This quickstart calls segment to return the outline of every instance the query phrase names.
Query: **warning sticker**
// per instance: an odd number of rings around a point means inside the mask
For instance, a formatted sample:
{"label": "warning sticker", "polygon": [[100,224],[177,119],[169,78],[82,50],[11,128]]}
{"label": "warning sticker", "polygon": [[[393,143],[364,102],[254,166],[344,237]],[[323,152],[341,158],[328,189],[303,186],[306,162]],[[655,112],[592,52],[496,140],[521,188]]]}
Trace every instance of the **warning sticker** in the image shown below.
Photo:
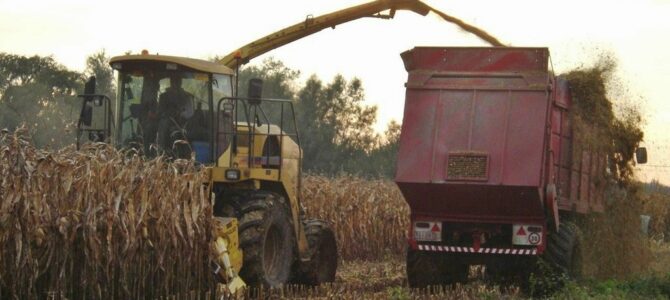
{"label": "warning sticker", "polygon": [[528,240],[530,244],[535,245],[539,244],[541,240],[541,237],[539,233],[532,233],[528,236]]}
{"label": "warning sticker", "polygon": [[519,226],[519,230],[518,228],[516,235],[523,236],[527,235],[526,234],[525,230],[523,226]]}
{"label": "warning sticker", "polygon": [[513,226],[513,232],[512,241],[513,245],[538,245],[542,243],[542,226],[534,225],[524,225],[518,224]]}
{"label": "warning sticker", "polygon": [[442,227],[442,222],[427,222],[421,221],[414,223],[414,238],[418,241],[437,241],[437,242],[441,241]]}

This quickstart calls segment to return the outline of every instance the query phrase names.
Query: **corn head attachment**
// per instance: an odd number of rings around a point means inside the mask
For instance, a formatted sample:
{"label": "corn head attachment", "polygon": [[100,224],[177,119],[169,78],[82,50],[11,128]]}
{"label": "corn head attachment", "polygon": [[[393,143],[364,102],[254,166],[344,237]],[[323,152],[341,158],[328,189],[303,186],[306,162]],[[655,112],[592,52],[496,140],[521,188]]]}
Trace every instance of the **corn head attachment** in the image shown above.
{"label": "corn head attachment", "polygon": [[233,294],[245,288],[246,284],[238,275],[243,263],[243,253],[239,246],[238,231],[238,221],[234,218],[214,217],[213,224],[212,235],[213,239],[211,243],[212,251],[216,255],[212,263],[215,275],[218,280],[225,285],[227,291]]}

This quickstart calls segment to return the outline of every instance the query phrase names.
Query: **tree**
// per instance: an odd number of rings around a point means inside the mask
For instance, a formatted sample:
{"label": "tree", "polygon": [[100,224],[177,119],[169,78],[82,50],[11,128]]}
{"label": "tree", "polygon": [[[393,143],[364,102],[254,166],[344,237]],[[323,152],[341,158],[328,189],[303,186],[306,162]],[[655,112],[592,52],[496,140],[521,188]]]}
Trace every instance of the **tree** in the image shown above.
{"label": "tree", "polygon": [[[95,76],[96,80],[96,94],[106,95],[110,101],[109,106],[111,111],[116,105],[116,87],[114,77],[114,71],[109,63],[110,57],[106,55],[105,49],[101,50],[88,56],[86,60],[86,67],[84,74],[88,77]],[[94,105],[92,112],[93,116],[91,125],[89,128],[101,129],[106,127],[106,124],[104,124],[106,111],[104,106],[96,107]]]}
{"label": "tree", "polygon": [[296,108],[300,132],[307,138],[303,138],[304,164],[305,168],[320,172],[333,173],[341,171],[348,171],[361,172],[360,164],[376,146],[378,137],[373,131],[372,126],[376,120],[376,107],[363,106],[364,94],[361,81],[355,78],[348,82],[341,75],[337,75],[330,84],[325,87],[317,77],[313,75],[307,81],[305,85],[298,94]]}
{"label": "tree", "polygon": [[44,57],[36,56],[28,57],[4,53],[0,53],[0,127],[12,130],[24,123],[31,131],[36,145],[41,146],[51,145],[60,146],[71,143],[74,139],[74,135],[66,130],[73,128],[71,115],[74,110],[74,95],[81,85],[82,79],[79,73],[71,71],[59,64],[51,57]]}
{"label": "tree", "polygon": [[84,78],[88,76],[97,76],[97,93],[108,95],[111,99],[115,99],[115,90],[113,74],[113,69],[108,65],[109,57],[102,50],[89,56],[86,60],[86,69],[84,74],[69,70],[64,66],[56,62],[51,56],[43,57],[37,55],[30,57],[4,53],[0,53],[0,127],[12,130],[24,124],[29,128],[36,146],[41,147],[49,146],[58,147],[66,146],[75,142],[75,130],[81,106],[81,100],[75,96],[82,91]]}
{"label": "tree", "polygon": [[109,64],[110,57],[106,55],[105,49],[103,49],[87,57],[86,64],[85,75],[90,76],[95,76],[97,85],[96,93],[106,95],[112,100],[116,99],[116,90],[113,70]]}
{"label": "tree", "polygon": [[394,176],[401,131],[401,125],[394,120],[392,120],[387,126],[387,128],[384,134],[384,140],[380,142],[379,146],[370,153],[370,159],[367,161],[373,164],[368,166],[369,173],[382,176],[389,177]]}
{"label": "tree", "polygon": [[[296,87],[296,81],[300,75],[299,71],[288,68],[282,62],[271,57],[266,59],[259,65],[248,65],[240,70],[238,79],[239,83],[238,97],[247,97],[249,80],[253,78],[263,79],[263,89],[262,94],[263,98],[281,99],[290,101],[294,99]],[[284,131],[288,134],[296,134],[296,129],[293,125],[293,115],[288,104],[283,104],[275,102],[263,102],[260,106],[264,112],[257,113],[259,121],[263,123],[270,123],[278,125],[282,125]]]}
{"label": "tree", "polygon": [[295,94],[296,86],[295,81],[300,77],[300,72],[289,68],[281,61],[271,57],[264,60],[260,66],[250,65],[240,70],[239,77],[239,96],[243,97],[247,97],[249,79],[258,78],[264,80],[263,91],[263,97],[269,98],[286,99],[293,99]]}
{"label": "tree", "polygon": [[[392,176],[394,171],[400,125],[394,122],[390,123],[385,137],[375,133],[372,127],[376,120],[377,107],[364,105],[365,95],[362,80],[355,78],[347,80],[339,74],[329,83],[325,84],[315,75],[310,76],[302,86],[297,83],[301,72],[289,68],[280,61],[273,58],[267,58],[259,65],[249,65],[241,69],[239,75],[239,97],[247,97],[248,79],[259,78],[264,81],[263,97],[292,100],[295,108],[295,116],[303,152],[303,168],[307,171],[330,174],[346,172],[377,176]],[[277,106],[263,105],[263,109],[271,123],[279,124],[280,110]],[[291,133],[295,132],[287,122],[284,115],[284,131]]]}
{"label": "tree", "polygon": [[303,149],[303,168],[307,170],[317,171],[329,171],[338,164],[338,161],[334,143],[335,135],[335,129],[324,122],[324,106],[322,102],[324,88],[322,83],[314,74],[306,81],[305,85],[298,94],[296,102],[296,109],[297,113],[296,117],[301,137],[301,145]]}
{"label": "tree", "polygon": [[[239,97],[247,97],[248,79],[257,78],[264,80],[263,97],[289,100],[294,103],[297,128],[293,128],[291,111],[285,103],[283,108],[274,101],[271,105],[261,104],[264,112],[261,122],[278,124],[283,121],[283,130],[289,134],[300,132],[304,158],[303,166],[306,171],[329,173],[347,172],[368,175],[392,176],[400,126],[393,121],[384,136],[375,133],[372,127],[376,120],[377,107],[364,105],[365,96],[362,80],[355,78],[348,80],[338,74],[330,83],[325,84],[313,74],[301,87],[297,82],[301,72],[288,67],[282,62],[270,57],[258,65],[253,65],[242,68],[239,74]],[[69,70],[50,57],[33,56],[29,57],[0,53],[0,127],[12,130],[24,123],[31,130],[35,144],[39,147],[51,146],[60,147],[74,143],[76,124],[82,101],[75,95],[81,91],[85,77],[96,76],[97,93],[107,95],[114,101],[116,90],[113,70],[109,65],[109,56],[102,50],[87,57],[85,70],[83,74]]]}

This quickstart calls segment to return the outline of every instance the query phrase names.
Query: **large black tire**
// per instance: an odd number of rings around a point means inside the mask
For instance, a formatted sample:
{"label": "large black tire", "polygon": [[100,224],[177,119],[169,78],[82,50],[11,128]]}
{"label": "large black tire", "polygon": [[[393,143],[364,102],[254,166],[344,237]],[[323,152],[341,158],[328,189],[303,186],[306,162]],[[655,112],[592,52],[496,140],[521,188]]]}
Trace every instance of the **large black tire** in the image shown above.
{"label": "large black tire", "polygon": [[298,267],[293,281],[297,284],[318,285],[322,283],[333,282],[335,278],[338,260],[337,245],[334,233],[326,222],[319,220],[307,220],[304,225],[305,234],[308,241],[310,254],[310,262],[300,263]]}
{"label": "large black tire", "polygon": [[246,198],[239,202],[239,210],[238,214],[239,222],[240,246],[243,251],[243,264],[240,275],[245,282],[252,286],[277,287],[287,283],[291,274],[291,267],[295,258],[294,254],[295,242],[291,221],[287,206],[281,196],[268,192],[260,191],[250,193]]}
{"label": "large black tire", "polygon": [[566,222],[560,224],[558,233],[554,232],[548,236],[547,247],[543,258],[548,262],[555,272],[570,279],[578,279],[581,277],[582,265],[582,259],[580,243],[580,237],[581,233],[578,227],[574,223]]}
{"label": "large black tire", "polygon": [[533,266],[536,262],[535,257],[503,257],[498,259],[492,260],[487,263],[485,269],[485,278],[487,282],[501,286],[517,285],[522,287],[527,284],[529,277],[533,270],[533,269],[528,266]]}
{"label": "large black tire", "polygon": [[467,282],[469,274],[470,266],[469,264],[464,263],[462,257],[456,254],[449,254],[444,257],[442,263],[442,267],[443,273],[446,279],[446,284],[462,283],[463,284]]}
{"label": "large black tire", "polygon": [[424,288],[430,286],[441,285],[445,285],[457,283],[466,283],[469,273],[469,265],[464,263],[456,256],[439,253],[413,250],[408,247],[407,253],[406,268],[408,283],[411,288]]}

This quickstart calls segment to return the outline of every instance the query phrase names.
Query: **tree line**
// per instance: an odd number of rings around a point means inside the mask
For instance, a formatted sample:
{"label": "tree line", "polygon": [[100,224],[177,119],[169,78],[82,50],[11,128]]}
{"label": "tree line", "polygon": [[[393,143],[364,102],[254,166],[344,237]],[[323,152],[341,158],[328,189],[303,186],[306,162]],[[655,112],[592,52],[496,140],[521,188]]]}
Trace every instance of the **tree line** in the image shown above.
{"label": "tree line", "polygon": [[[328,83],[312,74],[305,82],[299,81],[300,71],[288,67],[279,60],[270,58],[257,65],[248,65],[239,70],[240,95],[245,96],[248,79],[259,78],[264,80],[263,97],[289,99],[294,103],[297,128],[303,152],[303,169],[308,172],[330,175],[348,173],[374,177],[393,177],[400,130],[400,125],[394,121],[389,123],[386,131],[381,134],[374,131],[373,126],[377,119],[377,107],[364,105],[365,93],[362,81],[357,78],[347,79],[338,74]],[[116,91],[113,71],[108,62],[110,57],[102,50],[87,57],[84,73],[70,70],[50,56],[24,56],[0,52],[0,128],[13,130],[20,126],[27,126],[37,147],[57,149],[75,143],[76,124],[81,103],[76,94],[83,92],[84,81],[90,76],[97,76],[97,93],[106,94],[113,99]]]}
{"label": "tree line", "polygon": [[113,97],[115,92],[113,81],[113,72],[107,63],[109,59],[103,50],[89,56],[86,60],[86,70],[82,73],[70,70],[58,62],[51,56],[24,56],[0,52],[0,128],[14,131],[18,126],[24,126],[28,128],[36,146],[43,148],[52,148],[56,149],[75,143],[75,137],[76,122],[81,104],[76,95],[82,91],[84,83],[87,77],[92,76],[99,78],[99,91]]}

